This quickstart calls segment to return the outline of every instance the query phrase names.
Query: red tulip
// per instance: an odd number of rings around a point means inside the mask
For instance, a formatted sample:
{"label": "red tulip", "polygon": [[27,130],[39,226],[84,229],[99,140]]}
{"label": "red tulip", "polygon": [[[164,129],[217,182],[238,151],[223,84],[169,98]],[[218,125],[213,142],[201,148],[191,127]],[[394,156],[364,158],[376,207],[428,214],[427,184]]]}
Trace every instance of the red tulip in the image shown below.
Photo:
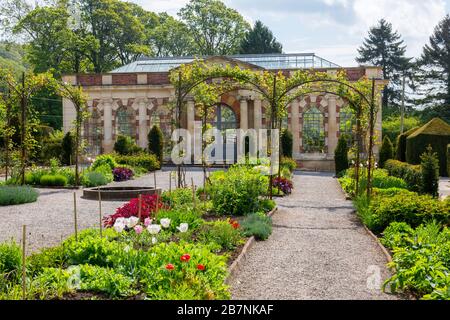
{"label": "red tulip", "polygon": [[198,264],[197,267],[198,270],[203,271],[205,270],[205,266],[201,264]]}
{"label": "red tulip", "polygon": [[190,258],[191,258],[189,254],[185,254],[181,256],[180,260],[183,262],[189,262]]}
{"label": "red tulip", "polygon": [[174,270],[174,265],[172,264],[167,264],[165,268],[168,270]]}

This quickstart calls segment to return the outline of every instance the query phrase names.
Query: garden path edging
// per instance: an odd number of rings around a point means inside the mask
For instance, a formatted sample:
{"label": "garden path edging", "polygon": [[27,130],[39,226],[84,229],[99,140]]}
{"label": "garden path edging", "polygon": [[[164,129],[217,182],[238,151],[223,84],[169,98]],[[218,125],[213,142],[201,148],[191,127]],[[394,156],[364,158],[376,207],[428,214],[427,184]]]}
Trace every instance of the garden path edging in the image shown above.
{"label": "garden path edging", "polygon": [[[251,236],[247,241],[238,257],[235,259],[228,269],[228,275],[225,281],[226,284],[229,284],[229,282],[234,275],[239,271],[239,269],[245,260],[246,256],[248,252],[253,246],[256,242],[255,236]],[[276,207],[268,213],[267,214],[268,217],[272,217],[274,214],[278,209],[278,207]]]}

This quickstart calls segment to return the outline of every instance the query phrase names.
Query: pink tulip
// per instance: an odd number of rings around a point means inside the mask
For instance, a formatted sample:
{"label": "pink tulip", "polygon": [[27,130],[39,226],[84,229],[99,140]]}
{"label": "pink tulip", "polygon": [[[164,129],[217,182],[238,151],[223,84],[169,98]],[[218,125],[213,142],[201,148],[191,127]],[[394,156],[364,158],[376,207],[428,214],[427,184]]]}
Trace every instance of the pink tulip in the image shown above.
{"label": "pink tulip", "polygon": [[134,227],[134,229],[136,233],[137,234],[141,234],[143,231],[143,227],[140,225],[138,225]]}
{"label": "pink tulip", "polygon": [[150,225],[151,225],[152,221],[152,219],[148,218],[147,217],[144,221],[144,226],[147,227]]}

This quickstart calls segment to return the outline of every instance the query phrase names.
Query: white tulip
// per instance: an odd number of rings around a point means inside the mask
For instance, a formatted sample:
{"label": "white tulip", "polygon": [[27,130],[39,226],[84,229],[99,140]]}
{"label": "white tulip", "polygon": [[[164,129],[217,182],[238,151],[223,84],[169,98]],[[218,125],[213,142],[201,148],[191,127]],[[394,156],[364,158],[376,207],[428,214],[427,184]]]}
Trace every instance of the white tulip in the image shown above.
{"label": "white tulip", "polygon": [[120,233],[125,229],[125,225],[122,220],[121,222],[120,219],[118,222],[117,219],[113,227],[116,232]]}
{"label": "white tulip", "polygon": [[120,224],[126,225],[125,224],[125,223],[127,219],[123,217],[120,217],[116,219],[115,222],[115,223]]}
{"label": "white tulip", "polygon": [[183,233],[187,232],[189,227],[188,223],[181,223],[180,226],[177,227],[178,230]]}
{"label": "white tulip", "polygon": [[149,233],[154,235],[159,233],[161,230],[161,226],[159,225],[152,224],[147,227],[147,229]]}
{"label": "white tulip", "polygon": [[157,241],[156,237],[152,237],[152,244],[156,244],[157,242]]}
{"label": "white tulip", "polygon": [[166,229],[170,227],[171,219],[167,218],[164,218],[160,220],[160,223],[162,227]]}
{"label": "white tulip", "polygon": [[131,216],[133,217],[131,217],[127,219],[125,225],[126,223],[126,226],[130,229],[135,227],[139,222],[139,218],[137,217]]}

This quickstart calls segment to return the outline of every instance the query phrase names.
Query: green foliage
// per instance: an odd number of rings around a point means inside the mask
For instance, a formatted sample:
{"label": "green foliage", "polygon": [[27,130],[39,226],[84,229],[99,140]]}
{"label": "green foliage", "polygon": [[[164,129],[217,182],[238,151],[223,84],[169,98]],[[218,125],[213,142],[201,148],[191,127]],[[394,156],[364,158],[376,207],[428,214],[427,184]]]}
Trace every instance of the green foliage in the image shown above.
{"label": "green foliage", "polygon": [[393,251],[393,261],[388,265],[397,272],[389,279],[385,281],[385,286],[389,285],[392,292],[405,291],[413,294],[424,299],[448,299],[448,289],[450,282],[450,232],[448,228],[442,228],[442,226],[436,223],[430,223],[426,225],[421,225],[415,230],[403,223],[393,223],[385,230],[382,242]]}
{"label": "green foliage", "polygon": [[447,146],[447,172],[450,173],[450,144],[448,145]]}
{"label": "green foliage", "polygon": [[151,154],[155,155],[158,160],[161,165],[163,161],[164,142],[164,139],[163,134],[161,130],[157,125],[153,126],[148,135],[148,149]]}
{"label": "green foliage", "polygon": [[437,200],[427,195],[421,195],[410,193],[400,193],[394,196],[378,196],[373,198],[370,204],[369,211],[373,223],[368,227],[376,232],[381,232],[392,222],[405,222],[414,227],[418,226],[423,223],[429,222],[435,220],[444,224],[450,222],[450,207],[446,202]]}
{"label": "green foliage", "polygon": [[15,284],[20,279],[20,275],[22,266],[22,251],[19,245],[12,241],[11,242],[5,243],[0,244],[0,292],[4,287],[6,281],[11,281]]}
{"label": "green foliage", "polygon": [[154,171],[160,169],[160,163],[153,154],[141,153],[133,155],[115,155],[114,157],[118,164],[123,165],[127,165],[135,167],[140,167],[144,168],[149,171]]}
{"label": "green foliage", "polygon": [[267,240],[272,232],[272,219],[263,213],[254,213],[244,218],[241,222],[241,227],[245,236],[254,236],[258,240]]}
{"label": "green foliage", "polygon": [[[191,0],[187,5],[180,10],[179,15],[188,28],[189,32],[195,40],[194,44],[196,53],[202,55],[223,55],[237,53],[247,30],[251,27],[236,10],[226,7],[223,2],[216,0]],[[205,29],[210,31],[205,33]],[[220,20],[220,24],[216,23]]]}
{"label": "green foliage", "polygon": [[105,154],[107,155],[101,155],[97,157],[96,158],[90,169],[94,171],[96,170],[96,168],[101,166],[108,165],[111,172],[114,168],[118,167],[118,163],[116,161],[114,156]]}
{"label": "green foliage", "polygon": [[257,20],[254,26],[250,31],[246,33],[245,37],[242,41],[240,47],[240,54],[257,54],[278,53],[282,53],[282,45],[276,39],[273,34],[268,27],[264,25],[261,21]]}
{"label": "green foliage", "polygon": [[433,152],[431,145],[430,145],[425,153],[421,155],[422,178],[421,189],[421,193],[429,194],[437,198],[439,194],[439,164],[437,154]]}
{"label": "green foliage", "polygon": [[437,153],[439,160],[440,175],[444,176],[448,176],[446,163],[447,146],[450,142],[450,126],[442,120],[437,117],[429,122],[424,126],[416,131],[407,138],[406,159],[408,163],[415,164],[420,164],[421,160],[420,157],[426,150],[429,145],[431,145],[434,151]]}
{"label": "green foliage", "polygon": [[282,156],[288,158],[292,158],[293,148],[293,137],[292,132],[287,129],[284,129],[281,134],[281,150]]}
{"label": "green foliage", "polygon": [[297,163],[294,159],[286,157],[282,157],[280,164],[280,166],[283,168],[287,168],[292,174],[297,167]]}
{"label": "green foliage", "polygon": [[[396,143],[400,134],[401,126],[400,122],[401,122],[400,116],[390,116],[389,118],[383,119],[382,128],[382,133],[383,137],[388,136],[391,142]],[[405,116],[403,125],[404,129],[404,133],[414,128],[418,128],[421,124],[421,120],[417,117],[411,116]],[[398,160],[405,161],[405,159],[397,159]]]}
{"label": "green foliage", "polygon": [[349,169],[348,150],[347,141],[344,135],[340,135],[337,146],[335,150],[334,161],[335,159],[335,172],[337,176],[341,175],[343,171]]}
{"label": "green foliage", "polygon": [[75,145],[73,136],[71,132],[67,132],[62,141],[62,152],[61,156],[62,164],[67,165],[72,165],[74,161],[74,153]]}
{"label": "green foliage", "polygon": [[19,204],[29,203],[37,201],[38,196],[38,192],[34,189],[30,187],[26,186],[0,186],[0,206],[16,205]]}
{"label": "green foliage", "polygon": [[394,154],[393,153],[393,146],[391,141],[388,136],[385,136],[383,139],[382,145],[380,150],[380,154],[379,156],[380,158],[379,163],[380,167],[382,167],[383,168],[387,160],[393,159]]}
{"label": "green foliage", "polygon": [[66,177],[62,175],[56,174],[58,175],[43,175],[40,180],[39,185],[42,186],[49,186],[62,187],[66,186],[68,182]]}
{"label": "green foliage", "polygon": [[206,189],[213,203],[215,213],[219,215],[243,215],[260,210],[260,202],[259,197],[263,195],[267,192],[267,177],[262,175],[254,170],[241,166],[232,166],[227,172],[219,171],[213,172],[210,177],[211,183]]}
{"label": "green foliage", "polygon": [[[178,188],[171,191],[164,191],[161,196],[162,201],[167,205],[168,205],[173,208],[177,208],[185,206],[192,206],[193,202],[193,193],[192,189],[188,188]],[[196,194],[196,202],[199,203],[199,200]]]}
{"label": "green foliage", "polygon": [[407,138],[417,130],[420,128],[418,127],[413,127],[407,131],[397,137],[396,156],[396,160],[398,160],[402,162],[406,162],[406,146]]}
{"label": "green foliage", "polygon": [[238,245],[242,243],[242,238],[239,230],[233,227],[229,220],[221,221],[208,222],[202,225],[199,231],[198,236],[199,241],[206,244],[211,243],[215,243],[220,246],[220,248],[230,251],[235,249]]}
{"label": "green foliage", "polygon": [[142,151],[142,149],[138,147],[134,139],[128,136],[120,135],[119,135],[114,145],[114,151],[120,155],[132,155],[138,153]]}
{"label": "green foliage", "polygon": [[104,174],[100,172],[96,171],[90,171],[84,173],[82,181],[83,186],[88,187],[88,188],[101,186],[106,185],[112,181],[111,179],[110,179]]}
{"label": "green foliage", "polygon": [[408,164],[408,163],[395,160],[388,160],[385,164],[384,168],[388,171],[389,175],[403,179],[407,184],[409,190],[418,192],[420,190],[422,182],[422,171],[421,166],[413,165]]}

